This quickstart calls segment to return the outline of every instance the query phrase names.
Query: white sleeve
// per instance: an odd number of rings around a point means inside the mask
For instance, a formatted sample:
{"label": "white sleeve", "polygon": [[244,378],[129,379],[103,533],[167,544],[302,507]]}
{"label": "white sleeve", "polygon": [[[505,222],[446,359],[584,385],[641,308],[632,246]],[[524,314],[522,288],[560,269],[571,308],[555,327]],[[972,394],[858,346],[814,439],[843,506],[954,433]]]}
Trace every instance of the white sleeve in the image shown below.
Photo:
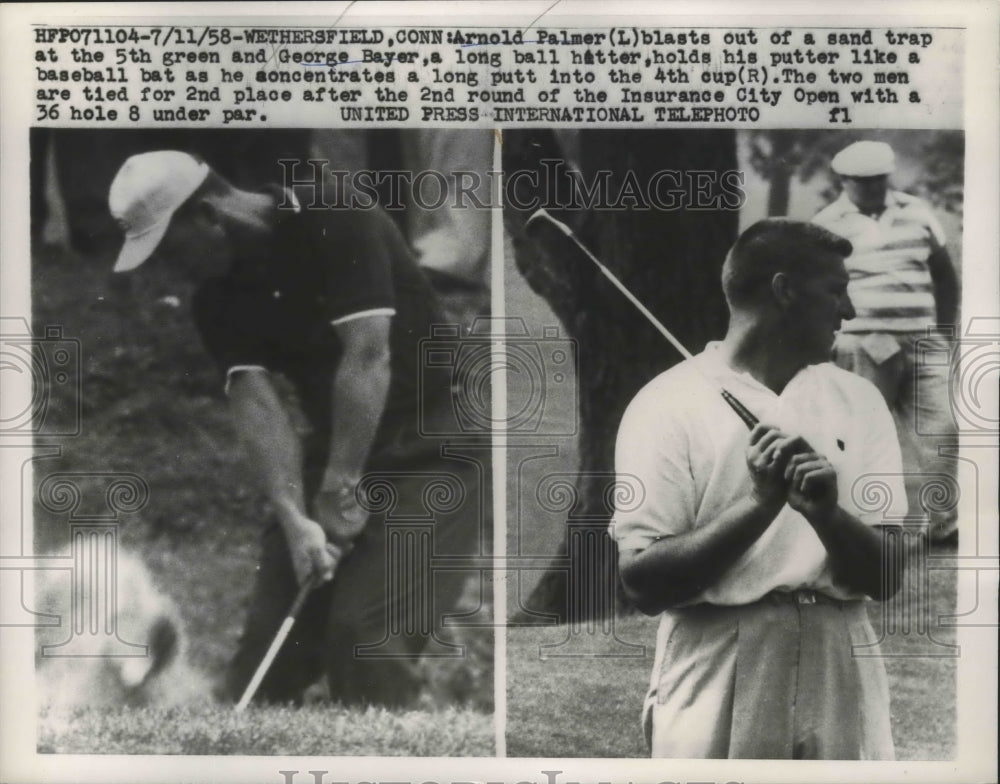
{"label": "white sleeve", "polygon": [[379,307],[360,311],[333,319],[330,323],[335,327],[348,322],[364,318],[376,316],[394,316],[396,312],[395,308],[387,307]]}
{"label": "white sleeve", "polygon": [[927,227],[933,239],[938,246],[944,246],[946,242],[946,236],[942,226],[932,209],[928,205],[927,212]]}
{"label": "white sleeve", "polygon": [[241,372],[251,371],[260,372],[268,372],[264,366],[258,365],[244,364],[246,365],[235,365],[228,368],[226,375],[226,379],[224,391],[228,397],[230,390],[234,375]]}
{"label": "white sleeve", "polygon": [[627,501],[618,503],[611,526],[611,534],[622,550],[642,550],[657,539],[693,529],[696,514],[695,489],[689,460],[689,437],[677,412],[669,410],[672,402],[647,387],[632,401],[621,422],[616,443],[615,464],[618,481],[634,489]]}

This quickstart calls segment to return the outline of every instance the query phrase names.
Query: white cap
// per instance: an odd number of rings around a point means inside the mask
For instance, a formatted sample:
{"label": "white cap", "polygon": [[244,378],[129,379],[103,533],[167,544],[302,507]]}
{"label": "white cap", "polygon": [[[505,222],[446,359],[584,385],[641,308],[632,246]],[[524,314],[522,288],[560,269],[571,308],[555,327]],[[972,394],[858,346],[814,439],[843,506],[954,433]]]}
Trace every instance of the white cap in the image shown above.
{"label": "white cap", "polygon": [[112,182],[108,198],[110,211],[125,233],[125,241],[114,267],[114,272],[124,272],[137,268],[152,254],[163,237],[174,213],[204,181],[209,172],[209,166],[186,153],[167,150],[135,155],[125,161]]}
{"label": "white cap", "polygon": [[883,142],[871,141],[858,141],[841,150],[832,160],[831,167],[834,172],[842,176],[853,177],[870,177],[890,174],[895,169],[895,162],[893,150],[889,145]]}

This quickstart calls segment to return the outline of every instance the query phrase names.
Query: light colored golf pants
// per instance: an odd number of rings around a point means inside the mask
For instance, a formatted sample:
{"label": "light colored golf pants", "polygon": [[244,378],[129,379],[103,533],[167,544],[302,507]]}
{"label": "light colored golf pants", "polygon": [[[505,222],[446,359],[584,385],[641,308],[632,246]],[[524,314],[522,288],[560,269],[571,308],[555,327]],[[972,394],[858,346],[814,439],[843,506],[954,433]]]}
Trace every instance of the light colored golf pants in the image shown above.
{"label": "light colored golf pants", "polygon": [[657,657],[642,719],[653,757],[681,758],[893,760],[887,676],[863,602],[840,602],[804,590],[793,594],[771,593],[753,604],[728,607],[702,605],[665,612],[658,634]]}

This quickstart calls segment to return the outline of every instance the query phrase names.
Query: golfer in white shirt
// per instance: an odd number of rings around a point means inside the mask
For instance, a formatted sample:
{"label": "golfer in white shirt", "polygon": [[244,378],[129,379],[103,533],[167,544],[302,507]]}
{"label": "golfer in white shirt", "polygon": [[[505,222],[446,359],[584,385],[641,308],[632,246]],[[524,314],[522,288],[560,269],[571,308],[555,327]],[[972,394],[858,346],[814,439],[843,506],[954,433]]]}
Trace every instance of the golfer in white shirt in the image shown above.
{"label": "golfer in white shirt", "polygon": [[[853,317],[844,264],[851,243],[815,225],[771,218],[748,228],[732,249],[723,270],[723,286],[731,314],[726,338],[654,379],[638,393],[623,417],[616,447],[616,470],[643,483],[644,502],[615,516],[611,530],[619,545],[621,574],[628,595],[643,612],[661,615],[654,666],[643,720],[655,758],[892,759],[887,679],[864,604],[868,598],[885,599],[897,591],[897,569],[890,567],[880,522],[907,512],[899,447],[891,416],[876,387],[828,362],[840,323]],[[762,421],[750,433],[717,392],[721,385],[734,395]],[[866,506],[865,489],[878,486],[889,500],[875,514]],[[856,646],[866,646],[864,657],[854,655]]]}

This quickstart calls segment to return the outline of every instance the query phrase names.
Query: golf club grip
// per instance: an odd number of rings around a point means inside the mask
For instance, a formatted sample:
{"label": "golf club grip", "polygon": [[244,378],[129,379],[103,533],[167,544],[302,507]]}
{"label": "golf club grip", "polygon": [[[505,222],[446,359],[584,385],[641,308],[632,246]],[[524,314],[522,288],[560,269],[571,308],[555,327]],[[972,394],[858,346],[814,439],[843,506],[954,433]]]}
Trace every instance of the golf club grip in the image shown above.
{"label": "golf club grip", "polygon": [[[734,396],[726,390],[720,390],[721,395],[742,420],[746,425],[748,429],[751,429],[760,422],[756,416],[752,413]],[[807,493],[812,498],[817,493]]]}
{"label": "golf club grip", "polygon": [[296,619],[304,604],[312,591],[318,584],[317,575],[313,573],[300,588],[290,609],[287,618]]}
{"label": "golf club grip", "polygon": [[723,398],[746,425],[748,429],[752,429],[759,421],[755,415],[751,412],[734,396],[723,388],[720,392]]}

